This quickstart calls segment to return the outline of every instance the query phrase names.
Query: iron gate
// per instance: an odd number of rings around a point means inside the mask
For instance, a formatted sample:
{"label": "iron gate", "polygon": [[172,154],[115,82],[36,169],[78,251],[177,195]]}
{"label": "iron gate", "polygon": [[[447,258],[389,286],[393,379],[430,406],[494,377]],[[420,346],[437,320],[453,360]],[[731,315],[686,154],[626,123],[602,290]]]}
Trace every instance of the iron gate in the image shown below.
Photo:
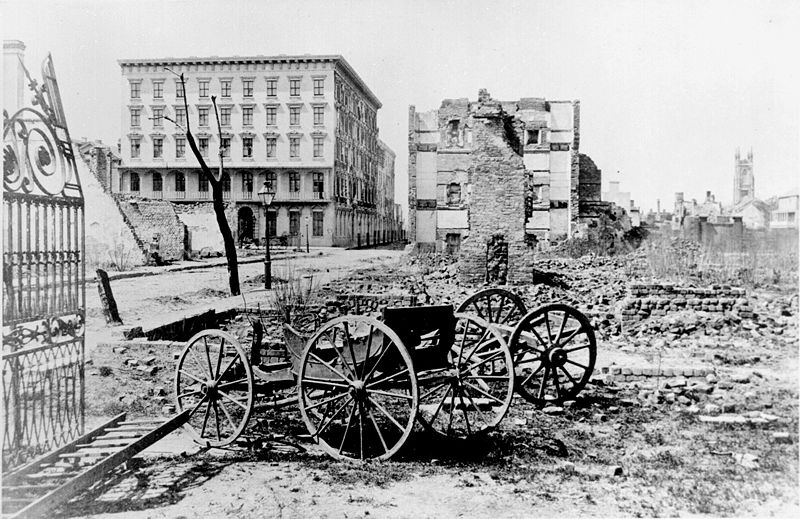
{"label": "iron gate", "polygon": [[4,109],[3,156],[3,374],[3,471],[17,466],[35,455],[71,441],[84,432],[84,322],[85,318],[84,201],[51,56],[47,56],[42,66],[43,85],[34,80],[23,66],[34,102],[10,115]]}

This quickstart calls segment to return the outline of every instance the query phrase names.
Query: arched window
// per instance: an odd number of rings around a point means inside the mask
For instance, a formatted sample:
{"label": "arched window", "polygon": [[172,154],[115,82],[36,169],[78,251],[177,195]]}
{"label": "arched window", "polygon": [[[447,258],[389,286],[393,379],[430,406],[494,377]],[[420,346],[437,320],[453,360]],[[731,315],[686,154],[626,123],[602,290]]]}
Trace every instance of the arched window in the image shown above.
{"label": "arched window", "polygon": [[175,177],[175,192],[185,192],[186,189],[185,176],[182,172],[176,172]]}
{"label": "arched window", "polygon": [[222,183],[222,190],[225,192],[230,192],[231,190],[231,180],[230,176],[227,172],[223,172],[221,179]]}
{"label": "arched window", "polygon": [[139,192],[140,190],[140,178],[138,173],[132,172],[130,174],[130,191],[133,192]]}
{"label": "arched window", "polygon": [[209,182],[207,177],[206,177],[204,173],[200,172],[198,175],[198,191],[203,192],[208,192],[209,190]]}
{"label": "arched window", "polygon": [[155,192],[159,192],[163,190],[163,182],[162,175],[157,172],[152,172],[152,190]]}

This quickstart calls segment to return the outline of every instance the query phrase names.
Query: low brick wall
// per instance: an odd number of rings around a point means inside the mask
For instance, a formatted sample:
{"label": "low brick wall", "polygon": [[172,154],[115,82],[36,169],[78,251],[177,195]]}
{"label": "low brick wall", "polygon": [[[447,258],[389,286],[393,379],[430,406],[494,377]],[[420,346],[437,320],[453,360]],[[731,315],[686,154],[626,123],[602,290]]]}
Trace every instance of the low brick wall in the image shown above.
{"label": "low brick wall", "polygon": [[654,283],[652,284],[630,284],[627,289],[626,297],[619,306],[618,311],[623,322],[638,321],[653,316],[662,316],[668,313],[685,310],[721,313],[735,311],[743,318],[752,317],[752,308],[746,297],[746,289],[720,285],[714,285],[707,287],[684,287],[667,283]]}
{"label": "low brick wall", "polygon": [[651,377],[657,377],[670,378],[681,377],[689,379],[704,379],[711,374],[715,374],[715,370],[711,368],[635,368],[613,366],[600,368],[600,372],[604,377],[606,382],[627,382],[645,380]]}

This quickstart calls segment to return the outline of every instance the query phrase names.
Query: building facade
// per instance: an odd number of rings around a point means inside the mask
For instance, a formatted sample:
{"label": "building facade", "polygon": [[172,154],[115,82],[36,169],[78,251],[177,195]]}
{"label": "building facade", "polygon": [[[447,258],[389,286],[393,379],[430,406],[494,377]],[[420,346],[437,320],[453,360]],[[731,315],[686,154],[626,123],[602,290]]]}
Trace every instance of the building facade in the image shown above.
{"label": "building facade", "polygon": [[[380,176],[390,171],[381,162],[382,153],[378,138],[377,113],[382,104],[341,55],[119,60],[122,73],[122,116],[121,165],[111,182],[113,192],[144,198],[163,199],[184,206],[177,211],[182,214],[197,213],[189,209],[190,204],[210,206],[211,191],[181,127],[190,127],[198,147],[212,171],[218,171],[221,150],[224,169],[222,184],[230,224],[238,243],[261,241],[266,232],[316,246],[348,246],[374,243],[382,224],[378,200],[394,192],[379,192],[379,184],[387,184]],[[266,212],[256,193],[265,185],[276,197]],[[185,92],[176,74],[185,74]]]}
{"label": "building facade", "polygon": [[396,213],[396,206],[394,202],[395,182],[395,166],[396,154],[383,141],[379,139],[379,149],[378,160],[380,172],[377,177],[377,200],[376,209],[378,217],[377,228],[374,232],[373,239],[375,243],[386,243],[401,240],[401,222]]}
{"label": "building facade", "polygon": [[783,195],[777,197],[776,207],[772,210],[771,214],[770,229],[783,229],[798,230],[798,212],[800,212],[800,196],[796,187],[793,190]]}
{"label": "building facade", "polygon": [[[413,105],[409,110],[409,236],[419,247],[456,253],[478,219],[475,204],[485,197],[493,197],[500,184],[478,188],[481,165],[487,161],[484,151],[494,149],[497,143],[501,152],[508,151],[519,159],[509,157],[508,166],[514,175],[513,188],[522,194],[517,202],[522,208],[520,216],[524,229],[519,229],[529,241],[551,241],[572,236],[580,221],[579,195],[579,101],[548,101],[542,98],[525,98],[515,101],[495,101],[485,90],[480,90],[478,102],[465,99],[445,99],[437,110],[418,113]],[[586,186],[593,201],[600,202],[599,189],[600,171],[595,168],[592,187]],[[505,218],[517,218],[506,211],[489,211],[487,228]],[[477,127],[486,128],[495,134],[480,140],[476,138]],[[497,209],[503,205],[492,202],[487,207]]]}

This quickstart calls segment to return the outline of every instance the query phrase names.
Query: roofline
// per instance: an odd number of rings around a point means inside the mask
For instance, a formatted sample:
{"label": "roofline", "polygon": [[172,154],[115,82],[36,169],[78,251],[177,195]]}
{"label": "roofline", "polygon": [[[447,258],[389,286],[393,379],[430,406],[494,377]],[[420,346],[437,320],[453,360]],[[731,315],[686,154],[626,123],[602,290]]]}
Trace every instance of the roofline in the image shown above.
{"label": "roofline", "polygon": [[397,155],[396,152],[387,144],[381,139],[379,137],[378,140],[379,146],[381,146],[387,151],[392,154],[396,159]]}
{"label": "roofline", "polygon": [[340,65],[344,70],[364,92],[379,109],[383,106],[380,101],[342,55],[327,55],[305,54],[303,55],[286,55],[268,56],[262,55],[250,56],[207,57],[165,58],[121,59],[117,60],[120,67],[140,65],[158,65],[167,66],[201,64],[244,63],[297,63],[313,61],[329,62]]}

